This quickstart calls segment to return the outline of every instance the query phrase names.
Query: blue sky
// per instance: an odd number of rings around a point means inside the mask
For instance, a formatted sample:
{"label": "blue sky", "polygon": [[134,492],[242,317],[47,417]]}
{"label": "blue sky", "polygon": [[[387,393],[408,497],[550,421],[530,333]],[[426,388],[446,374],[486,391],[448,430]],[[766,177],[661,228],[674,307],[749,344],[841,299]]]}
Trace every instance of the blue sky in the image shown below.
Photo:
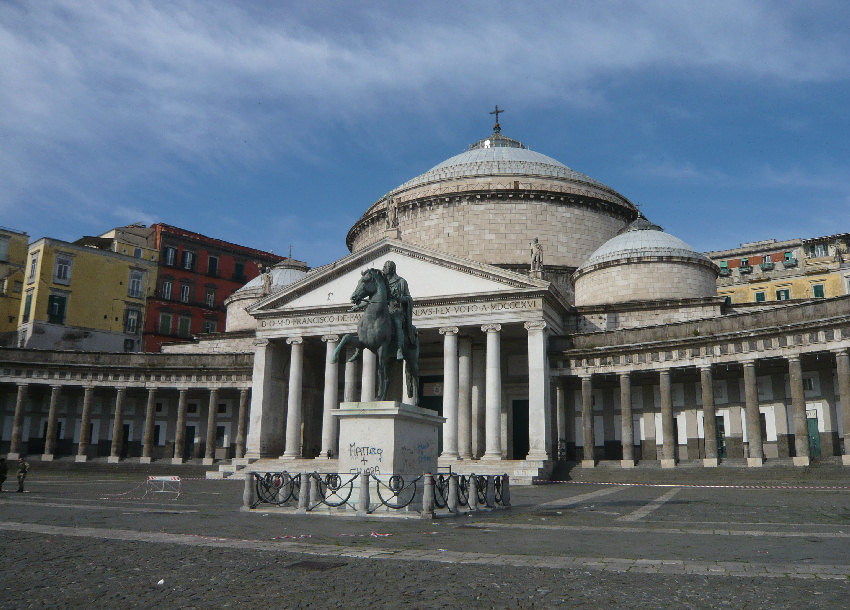
{"label": "blue sky", "polygon": [[700,250],[733,247],[744,241],[850,232],[850,3],[844,1],[440,2],[22,2],[0,2],[0,225],[67,240],[131,222],[165,222],[243,244],[293,255],[317,266],[346,254],[345,233],[358,216],[384,193],[490,134],[494,103],[507,110],[501,118],[503,133],[611,186],[642,207],[648,217]]}

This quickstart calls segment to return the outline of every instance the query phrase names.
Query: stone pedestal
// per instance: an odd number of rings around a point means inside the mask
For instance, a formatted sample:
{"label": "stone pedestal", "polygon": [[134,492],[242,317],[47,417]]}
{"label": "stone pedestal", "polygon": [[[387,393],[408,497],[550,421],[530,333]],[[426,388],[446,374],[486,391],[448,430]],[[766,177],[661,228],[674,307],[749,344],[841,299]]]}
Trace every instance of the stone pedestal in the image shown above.
{"label": "stone pedestal", "polygon": [[796,456],[792,459],[794,467],[795,466],[805,467],[810,465],[810,458],[807,456]]}
{"label": "stone pedestal", "polygon": [[142,464],[149,464],[152,462],[152,458],[143,456],[139,458],[139,463]]}
{"label": "stone pedestal", "polygon": [[750,467],[762,467],[764,464],[764,457],[747,457],[747,465]]}
{"label": "stone pedestal", "polygon": [[581,467],[584,468],[595,468],[596,464],[595,460],[591,459],[585,459],[581,461]]}
{"label": "stone pedestal", "polygon": [[54,457],[53,454],[42,454],[41,456],[41,460],[42,462],[46,462],[53,461]]}
{"label": "stone pedestal", "polygon": [[118,463],[121,461],[119,456],[109,456],[107,460],[107,463]]}
{"label": "stone pedestal", "polygon": [[719,465],[719,459],[717,458],[704,458],[703,461],[703,466],[706,467],[718,467]]}
{"label": "stone pedestal", "polygon": [[78,455],[76,456],[75,457],[75,462],[80,463],[88,462],[87,461],[87,455]]}
{"label": "stone pedestal", "polygon": [[635,468],[636,464],[635,460],[631,459],[624,459],[620,461],[621,468],[628,469],[630,469]]}
{"label": "stone pedestal", "polygon": [[438,432],[445,419],[429,410],[393,401],[371,401],[367,402],[342,402],[332,416],[340,418],[338,471],[342,473],[359,473],[364,472],[377,475],[387,475],[397,474],[418,476],[426,472],[436,472],[437,466]]}
{"label": "stone pedestal", "polygon": [[663,458],[659,461],[661,462],[661,467],[664,469],[669,469],[676,468],[677,463],[675,459],[671,459]]}

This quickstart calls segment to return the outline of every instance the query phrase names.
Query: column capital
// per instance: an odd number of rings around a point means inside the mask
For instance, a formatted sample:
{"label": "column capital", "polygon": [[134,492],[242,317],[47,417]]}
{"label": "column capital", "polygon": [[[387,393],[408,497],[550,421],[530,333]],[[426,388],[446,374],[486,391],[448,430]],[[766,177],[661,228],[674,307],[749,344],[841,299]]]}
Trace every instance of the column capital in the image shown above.
{"label": "column capital", "polygon": [[303,337],[298,336],[300,337],[290,337],[286,339],[286,343],[290,345],[298,345],[303,343]]}
{"label": "column capital", "polygon": [[746,359],[741,362],[742,366],[746,368],[747,367],[755,367],[757,360],[755,359]]}
{"label": "column capital", "polygon": [[659,369],[658,372],[660,376],[668,376],[668,378],[671,374],[671,369],[669,368],[662,368],[664,369]]}
{"label": "column capital", "polygon": [[189,388],[185,388],[178,388],[179,393],[182,394],[186,394],[189,392]]}
{"label": "column capital", "polygon": [[339,342],[340,338],[341,337],[337,334],[326,334],[328,335],[323,335],[321,338],[322,341],[327,343],[330,342]]}
{"label": "column capital", "polygon": [[501,331],[501,324],[486,324],[481,326],[481,330],[486,333],[497,332]]}
{"label": "column capital", "polygon": [[832,350],[831,351],[837,356],[850,356],[850,352],[848,352],[848,348],[837,348]]}
{"label": "column capital", "polygon": [[16,385],[18,388],[22,388],[25,390],[27,389],[29,384],[28,383],[24,383],[18,382],[20,383],[16,383]]}
{"label": "column capital", "polygon": [[547,327],[547,322],[540,320],[530,321],[524,323],[523,325],[526,330],[530,332],[535,331],[541,330],[541,331]]}
{"label": "column capital", "polygon": [[250,392],[250,388],[239,388],[240,394],[240,395],[244,395]]}
{"label": "column capital", "polygon": [[264,347],[268,345],[269,343],[269,339],[263,338],[258,338],[253,340],[252,344],[256,347]]}
{"label": "column capital", "polygon": [[116,388],[118,394],[125,394],[127,390],[127,387],[123,386],[120,386]]}
{"label": "column capital", "polygon": [[618,377],[622,379],[622,378],[626,378],[630,377],[631,373],[631,371],[623,371],[619,373],[618,372]]}
{"label": "column capital", "polygon": [[706,364],[702,364],[698,365],[698,369],[701,371],[706,370],[710,372],[712,371],[712,366],[714,366],[710,363]]}
{"label": "column capital", "polygon": [[584,373],[579,373],[578,376],[582,381],[587,380],[591,380],[593,375],[592,373],[582,372]]}
{"label": "column capital", "polygon": [[439,333],[443,335],[457,335],[459,332],[459,328],[454,326],[444,327],[439,328]]}
{"label": "column capital", "polygon": [[791,354],[793,355],[786,356],[786,360],[790,363],[794,362],[799,363],[800,361],[800,355],[798,354]]}
{"label": "column capital", "polygon": [[52,392],[60,392],[63,387],[62,385],[56,384],[50,386]]}

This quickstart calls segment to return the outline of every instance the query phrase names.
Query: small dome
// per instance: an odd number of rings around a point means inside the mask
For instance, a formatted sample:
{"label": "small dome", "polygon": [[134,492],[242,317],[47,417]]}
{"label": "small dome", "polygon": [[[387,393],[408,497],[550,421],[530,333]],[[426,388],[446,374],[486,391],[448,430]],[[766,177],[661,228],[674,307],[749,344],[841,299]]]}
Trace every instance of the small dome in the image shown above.
{"label": "small dome", "polygon": [[572,276],[576,306],[597,305],[641,301],[663,301],[715,297],[718,267],[709,259],[678,238],[663,231],[661,227],[640,216],[593,252]]}
{"label": "small dome", "polygon": [[[285,260],[271,269],[271,293],[298,280],[306,275],[306,265],[302,263],[298,266],[289,264],[291,262]],[[261,273],[236,291],[237,293],[248,292],[252,293],[257,290],[262,290],[263,284],[263,276]]]}
{"label": "small dome", "polygon": [[695,250],[682,240],[663,231],[661,227],[652,223],[643,216],[639,217],[592,253],[579,269],[579,273],[583,270],[596,265],[630,259],[649,257],[670,257],[691,258],[711,263],[710,259]]}

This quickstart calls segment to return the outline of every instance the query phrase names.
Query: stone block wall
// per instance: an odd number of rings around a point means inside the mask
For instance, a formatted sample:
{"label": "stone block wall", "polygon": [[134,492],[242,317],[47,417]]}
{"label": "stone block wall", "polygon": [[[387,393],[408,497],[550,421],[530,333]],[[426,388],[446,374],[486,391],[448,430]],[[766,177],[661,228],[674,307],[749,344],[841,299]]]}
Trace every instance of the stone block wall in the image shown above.
{"label": "stone block wall", "polygon": [[667,262],[663,261],[641,262],[636,261],[597,269],[579,277],[575,282],[575,297],[577,306],[647,300],[683,299],[716,296],[715,272],[706,266],[682,262]]}

